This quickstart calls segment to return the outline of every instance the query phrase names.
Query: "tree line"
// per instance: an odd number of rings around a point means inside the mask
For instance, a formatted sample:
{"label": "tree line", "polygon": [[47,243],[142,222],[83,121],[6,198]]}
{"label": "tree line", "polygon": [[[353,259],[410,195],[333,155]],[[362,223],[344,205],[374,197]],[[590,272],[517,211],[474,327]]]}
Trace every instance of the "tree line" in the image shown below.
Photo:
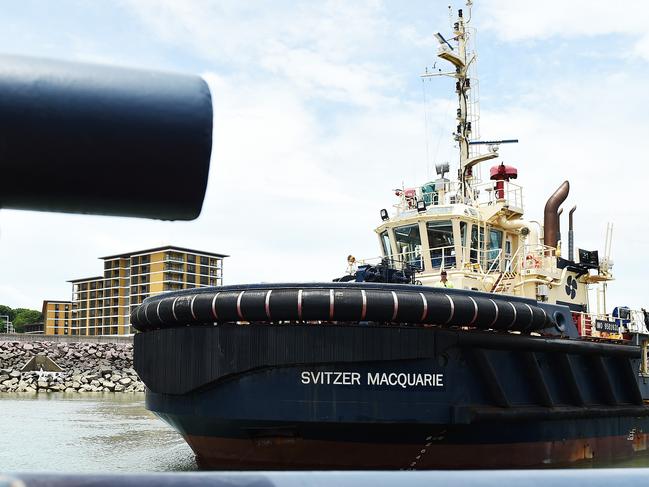
{"label": "tree line", "polygon": [[24,308],[18,308],[12,309],[11,307],[4,305],[0,305],[0,332],[6,332],[6,318],[3,316],[9,316],[9,321],[13,323],[14,330],[18,333],[23,333],[25,325],[33,323],[37,323],[43,321],[43,316],[41,311]]}

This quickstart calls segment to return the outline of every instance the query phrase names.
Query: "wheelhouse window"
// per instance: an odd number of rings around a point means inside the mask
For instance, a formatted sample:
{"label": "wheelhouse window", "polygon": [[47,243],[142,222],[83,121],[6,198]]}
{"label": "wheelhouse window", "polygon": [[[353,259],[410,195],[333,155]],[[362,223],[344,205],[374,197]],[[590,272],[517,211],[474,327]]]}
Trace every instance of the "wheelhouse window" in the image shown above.
{"label": "wheelhouse window", "polygon": [[471,236],[470,259],[471,263],[475,263],[484,264],[484,256],[481,251],[483,246],[484,240],[484,228],[474,223],[471,228]]}
{"label": "wheelhouse window", "polygon": [[392,254],[389,237],[387,230],[380,234],[380,238],[382,246],[383,254],[383,256],[387,257],[391,255]]}
{"label": "wheelhouse window", "polygon": [[415,268],[423,269],[423,265],[421,253],[421,239],[418,224],[413,224],[400,227],[394,229],[395,240],[398,254],[402,261]]}
{"label": "wheelhouse window", "polygon": [[450,220],[442,221],[429,221],[426,226],[430,251],[431,262],[434,269],[455,267],[456,263],[453,230],[453,226]]}
{"label": "wheelhouse window", "polygon": [[494,229],[490,229],[489,234],[489,239],[487,252],[487,256],[488,262],[487,264],[488,268],[491,268],[499,257],[502,249],[503,236],[503,232],[499,230]]}

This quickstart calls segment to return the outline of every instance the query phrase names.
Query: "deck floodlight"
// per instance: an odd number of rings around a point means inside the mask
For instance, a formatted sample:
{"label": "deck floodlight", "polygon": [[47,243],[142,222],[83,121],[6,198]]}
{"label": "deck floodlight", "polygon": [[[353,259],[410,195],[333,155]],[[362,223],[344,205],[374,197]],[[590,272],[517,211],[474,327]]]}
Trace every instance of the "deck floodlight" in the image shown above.
{"label": "deck floodlight", "polygon": [[448,46],[452,51],[453,49],[453,48],[449,42],[444,38],[442,34],[438,32],[439,33],[434,34],[435,39],[436,38],[440,45],[444,45]]}
{"label": "deck floodlight", "polygon": [[438,163],[435,165],[436,173],[443,178],[445,174],[449,172],[450,168],[449,164],[448,162],[444,162],[442,163]]}
{"label": "deck floodlight", "polygon": [[418,200],[416,206],[417,211],[420,213],[425,212],[426,210],[426,204],[424,200]]}
{"label": "deck floodlight", "polygon": [[389,218],[388,211],[385,209],[381,209],[380,211],[380,215],[382,220],[385,221],[389,220]]}

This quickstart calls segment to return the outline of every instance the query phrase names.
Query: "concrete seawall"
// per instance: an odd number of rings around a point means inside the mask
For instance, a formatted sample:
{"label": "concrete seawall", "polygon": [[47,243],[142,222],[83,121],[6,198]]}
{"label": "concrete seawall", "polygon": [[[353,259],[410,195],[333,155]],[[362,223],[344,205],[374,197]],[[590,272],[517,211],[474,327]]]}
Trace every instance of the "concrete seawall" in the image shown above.
{"label": "concrete seawall", "polygon": [[0,342],[39,342],[62,343],[116,343],[133,344],[133,336],[79,336],[57,335],[29,334],[0,334]]}
{"label": "concrete seawall", "polygon": [[[133,349],[131,337],[76,337],[32,335],[0,335],[0,392],[143,392],[144,386],[133,368]],[[41,365],[48,359],[52,361],[63,371],[55,373],[42,372],[48,368]],[[34,357],[38,359],[30,364],[38,363],[32,371],[24,368]]]}

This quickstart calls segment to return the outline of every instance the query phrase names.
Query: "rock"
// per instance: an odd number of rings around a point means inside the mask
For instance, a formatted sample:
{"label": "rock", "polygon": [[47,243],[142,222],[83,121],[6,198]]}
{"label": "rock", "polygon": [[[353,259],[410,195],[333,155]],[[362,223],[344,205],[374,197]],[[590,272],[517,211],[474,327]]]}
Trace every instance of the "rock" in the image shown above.
{"label": "rock", "polygon": [[[9,392],[16,391],[43,392],[47,391],[86,392],[96,390],[106,392],[106,390],[118,392],[143,390],[144,386],[133,369],[132,346],[122,343],[60,342],[27,342],[1,341],[0,335],[0,385],[2,391]],[[19,369],[35,355],[48,356],[61,366],[64,372],[56,375],[41,375],[36,372],[25,372],[21,374]]]}

